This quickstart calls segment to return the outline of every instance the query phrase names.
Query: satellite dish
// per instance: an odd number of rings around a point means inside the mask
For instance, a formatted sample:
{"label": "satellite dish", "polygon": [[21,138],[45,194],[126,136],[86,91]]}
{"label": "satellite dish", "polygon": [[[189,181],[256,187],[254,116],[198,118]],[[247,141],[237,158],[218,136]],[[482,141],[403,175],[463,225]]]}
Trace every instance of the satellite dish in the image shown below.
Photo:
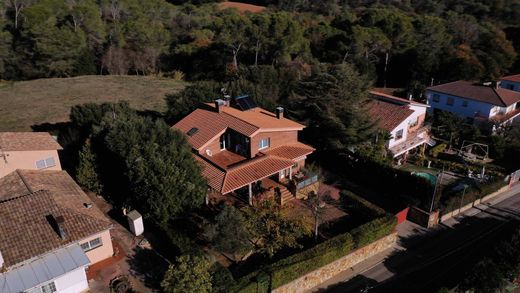
{"label": "satellite dish", "polygon": [[205,151],[208,156],[212,156],[212,151],[208,149],[205,150]]}

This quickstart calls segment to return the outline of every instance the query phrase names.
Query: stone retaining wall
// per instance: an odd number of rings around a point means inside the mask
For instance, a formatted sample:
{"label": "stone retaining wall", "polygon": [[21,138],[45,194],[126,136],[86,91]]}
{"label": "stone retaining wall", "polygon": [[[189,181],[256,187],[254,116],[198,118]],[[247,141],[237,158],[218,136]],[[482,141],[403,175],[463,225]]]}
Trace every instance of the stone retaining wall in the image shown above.
{"label": "stone retaining wall", "polygon": [[274,293],[287,293],[302,292],[313,288],[346,270],[348,270],[355,265],[371,257],[392,247],[396,241],[397,237],[397,233],[395,232],[378,240],[343,257],[331,263],[309,273],[287,284],[286,284],[271,291]]}

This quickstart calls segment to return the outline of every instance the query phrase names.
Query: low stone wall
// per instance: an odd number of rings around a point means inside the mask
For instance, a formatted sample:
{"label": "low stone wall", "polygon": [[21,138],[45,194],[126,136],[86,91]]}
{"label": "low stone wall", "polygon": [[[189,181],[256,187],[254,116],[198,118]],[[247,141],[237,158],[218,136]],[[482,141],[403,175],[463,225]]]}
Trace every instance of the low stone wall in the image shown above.
{"label": "low stone wall", "polygon": [[454,211],[448,213],[441,216],[440,221],[443,222],[459,214],[460,213],[464,212],[479,204],[490,200],[494,198],[501,193],[508,190],[511,187],[507,186],[505,186],[494,192],[474,201],[474,202],[467,204],[459,209],[455,209]]}
{"label": "low stone wall", "polygon": [[274,293],[285,293],[302,292],[313,288],[344,271],[348,270],[355,265],[383,251],[392,247],[396,241],[397,237],[397,233],[395,232],[378,240],[343,257],[331,263],[309,273],[287,284],[286,284],[271,291]]}

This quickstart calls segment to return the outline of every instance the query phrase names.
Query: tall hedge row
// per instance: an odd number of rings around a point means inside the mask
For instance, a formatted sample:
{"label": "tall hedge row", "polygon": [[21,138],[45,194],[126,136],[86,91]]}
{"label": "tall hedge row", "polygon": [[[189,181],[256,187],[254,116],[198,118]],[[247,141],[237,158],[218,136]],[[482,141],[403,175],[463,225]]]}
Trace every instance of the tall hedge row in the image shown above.
{"label": "tall hedge row", "polygon": [[[396,219],[393,215],[388,215],[374,220],[358,227],[349,232],[336,236],[311,248],[281,260],[259,271],[254,272],[238,280],[235,291],[242,293],[251,292],[256,292],[260,288],[268,289],[269,288],[274,289],[290,282],[308,273],[332,262],[348,254],[357,249],[367,245],[393,232],[397,223]],[[267,283],[260,281],[264,279]]]}

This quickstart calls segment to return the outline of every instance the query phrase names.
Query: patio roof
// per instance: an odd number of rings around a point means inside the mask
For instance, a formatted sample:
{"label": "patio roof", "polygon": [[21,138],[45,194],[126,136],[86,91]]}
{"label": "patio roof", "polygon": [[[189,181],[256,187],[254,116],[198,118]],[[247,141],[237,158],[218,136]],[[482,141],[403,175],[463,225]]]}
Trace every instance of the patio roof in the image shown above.
{"label": "patio roof", "polygon": [[280,157],[293,160],[310,154],[316,150],[312,147],[307,145],[299,142],[290,144],[277,147],[266,152],[266,154]]}

